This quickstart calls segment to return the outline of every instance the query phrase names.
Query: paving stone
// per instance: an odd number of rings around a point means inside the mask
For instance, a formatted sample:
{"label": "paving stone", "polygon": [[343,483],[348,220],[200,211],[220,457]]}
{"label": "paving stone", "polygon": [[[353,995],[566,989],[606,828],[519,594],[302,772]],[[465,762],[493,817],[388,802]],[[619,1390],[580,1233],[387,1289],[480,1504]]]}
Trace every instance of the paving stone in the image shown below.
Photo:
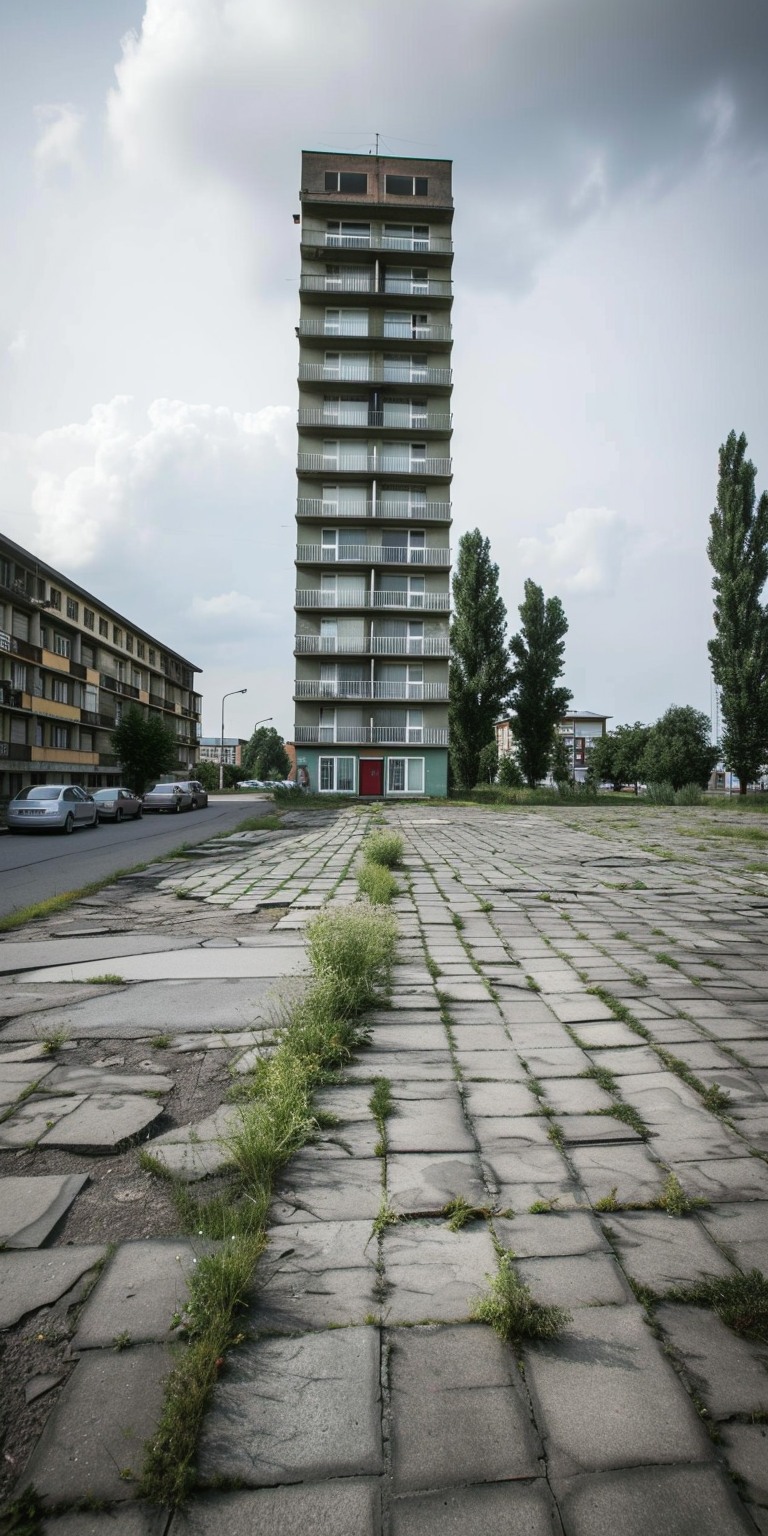
{"label": "paving stone", "polygon": [[751,1414],[759,1411],[768,1412],[768,1347],[735,1335],[711,1310],[685,1305],[665,1304],[657,1310],[657,1319],[664,1332],[684,1362],[686,1371],[715,1418],[726,1418],[734,1414]]}
{"label": "paving stone", "polygon": [[656,1199],[662,1191],[666,1176],[665,1172],[651,1157],[643,1145],[633,1146],[587,1147],[572,1146],[569,1155],[592,1204],[608,1196],[614,1188],[617,1204],[645,1204]]}
{"label": "paving stone", "polygon": [[632,1126],[628,1125],[611,1115],[595,1114],[574,1114],[557,1118],[555,1123],[559,1128],[566,1143],[571,1144],[636,1143],[642,1139]]}
{"label": "paving stone", "polygon": [[391,1507],[391,1536],[514,1536],[554,1536],[558,1528],[551,1499],[542,1477],[532,1482],[494,1483],[419,1495],[402,1496],[393,1500]]}
{"label": "paving stone", "polygon": [[641,1309],[632,1305],[616,1307],[581,1308],[559,1340],[525,1348],[526,1378],[532,1389],[537,1421],[544,1436],[551,1474],[560,1479],[583,1472],[654,1463],[710,1460],[710,1444],[682,1385],[646,1326]]}
{"label": "paving stone", "polygon": [[538,1302],[569,1308],[632,1302],[632,1293],[612,1255],[596,1252],[580,1255],[532,1258],[519,1261],[516,1267],[521,1279],[530,1286],[532,1294]]}
{"label": "paving stone", "polygon": [[494,1224],[497,1236],[502,1246],[511,1250],[518,1259],[600,1253],[609,1253],[609,1247],[596,1218],[591,1213],[578,1211],[555,1211],[544,1215],[519,1214],[512,1219],[496,1218]]}
{"label": "paving stone", "polygon": [[468,1083],[465,1088],[464,1097],[468,1113],[473,1120],[480,1118],[501,1116],[507,1114],[517,1116],[540,1114],[539,1102],[524,1083],[508,1082]]}
{"label": "paving stone", "polygon": [[699,1111],[701,1107],[701,1099],[695,1091],[669,1071],[626,1075],[622,1080],[621,1089],[622,1098],[637,1108],[648,1124],[659,1115],[678,1114],[682,1108]]}
{"label": "paving stone", "polygon": [[744,1203],[723,1203],[711,1210],[702,1210],[699,1218],[714,1240],[733,1256],[735,1262],[744,1272],[756,1267],[768,1274],[768,1205],[753,1202]]}
{"label": "paving stone", "polygon": [[[158,1425],[163,1399],[163,1383],[173,1363],[168,1351],[159,1345],[150,1345],[121,1351],[88,1351],[81,1357],[52,1412],[23,1475],[24,1486],[31,1484],[51,1503],[71,1503],[88,1497],[121,1503],[135,1497],[135,1481],[141,1473],[145,1444]],[[120,1477],[128,1469],[132,1478]]]}
{"label": "paving stone", "polygon": [[429,1051],[383,1051],[370,1048],[364,1051],[343,1069],[344,1082],[364,1081],[371,1082],[375,1077],[386,1076],[393,1082],[408,1081],[421,1077],[428,1081],[451,1080],[456,1076],[449,1052]]}
{"label": "paving stone", "polygon": [[469,1321],[471,1300],[484,1290],[488,1275],[496,1271],[495,1254],[489,1231],[484,1224],[474,1223],[454,1233],[446,1225],[418,1222],[386,1229],[383,1238],[383,1253],[387,1292],[381,1311],[387,1324]]}
{"label": "paving stone", "polygon": [[174,1142],[158,1145],[153,1141],[150,1145],[150,1154],[172,1175],[187,1183],[193,1183],[214,1175],[231,1164],[231,1156],[226,1147],[219,1142]]}
{"label": "paving stone", "polygon": [[532,1476],[540,1473],[539,1451],[513,1356],[490,1329],[469,1325],[394,1330],[391,1335],[392,1476],[397,1492]]}
{"label": "paving stone", "polygon": [[468,1081],[496,1081],[525,1083],[526,1073],[511,1045],[507,1051],[495,1051],[457,1050],[456,1057],[463,1077]]}
{"label": "paving stone", "polygon": [[164,1112],[162,1104],[139,1095],[98,1095],[94,1094],[61,1120],[41,1138],[39,1146],[64,1148],[70,1151],[93,1152],[115,1151],[128,1144]]}
{"label": "paving stone", "polygon": [[85,1067],[66,1067],[58,1066],[46,1080],[42,1088],[45,1093],[127,1094],[150,1093],[168,1094],[175,1085],[172,1078],[154,1073],[132,1074],[117,1074]]}
{"label": "paving stone", "polygon": [[594,1110],[611,1107],[615,1100],[592,1079],[573,1078],[575,1079],[549,1079],[546,1084],[546,1103],[559,1114],[587,1114]]}
{"label": "paving stone", "polygon": [[171,1336],[173,1314],[183,1311],[187,1297],[188,1277],[200,1256],[212,1251],[217,1246],[202,1239],[193,1244],[185,1238],[136,1240],[121,1244],[109,1263],[80,1315],[74,1346],[79,1349],[110,1346],[118,1335],[127,1333],[133,1343],[162,1342]]}
{"label": "paving stone", "polygon": [[543,1115],[530,1115],[526,1117],[510,1116],[484,1117],[475,1127],[482,1154],[492,1159],[496,1153],[514,1154],[534,1145],[545,1146],[551,1145],[549,1134],[549,1120]]}
{"label": "paving stone", "polygon": [[271,1229],[269,1247],[260,1262],[248,1314],[248,1327],[254,1330],[265,1329],[299,1330],[363,1323],[378,1310],[376,1264],[378,1255],[377,1244],[369,1221],[305,1222]]}
{"label": "paving stone", "polygon": [[455,1090],[452,1095],[420,1103],[395,1094],[396,1112],[387,1122],[387,1141],[390,1152],[462,1151],[474,1151],[474,1140],[465,1119],[459,1094]]}
{"label": "paving stone", "polygon": [[[120,975],[125,982],[149,982],[153,981],[270,978],[298,974],[308,970],[308,963],[301,949],[271,946],[225,949],[205,949],[186,943],[172,950],[166,942],[163,949],[153,952],[125,952],[120,957]],[[93,974],[93,960],[82,962],[59,964],[30,972],[28,979],[32,984],[61,981],[88,981]]]}
{"label": "paving stone", "polygon": [[[268,979],[218,980],[181,982],[168,981],[148,983],[128,988],[102,989],[70,988],[68,1004],[47,1010],[46,1028],[64,1027],[77,1038],[126,1039],[150,1037],[160,1032],[170,1035],[200,1032],[208,1035],[219,1026],[225,1029],[252,1027],[256,1018],[266,1016],[274,984]],[[5,1027],[4,1039],[17,1041],[35,1039],[40,1028],[38,1019],[29,1018]]]}
{"label": "paving stone", "polygon": [[626,1025],[617,1019],[610,1022],[581,1024],[576,1031],[580,1040],[589,1048],[632,1047],[641,1045],[641,1038]]}
{"label": "paving stone", "polygon": [[585,1053],[571,1044],[555,1048],[535,1047],[526,1051],[525,1058],[530,1074],[546,1082],[549,1078],[556,1078],[576,1076],[590,1066],[589,1059]]}
{"label": "paving stone", "polygon": [[662,1212],[607,1213],[605,1217],[625,1268],[635,1280],[661,1294],[674,1285],[694,1283],[704,1276],[733,1274],[733,1269],[694,1217],[675,1219]]}
{"label": "paving stone", "polygon": [[230,1493],[203,1495],[175,1514],[168,1536],[257,1536],[312,1536],[313,1532],[322,1531],[324,1536],[380,1536],[380,1492],[377,1480],[363,1477],[353,1477],[342,1480]]}
{"label": "paving stone", "polygon": [[721,1425],[720,1430],[723,1446],[730,1466],[735,1473],[744,1479],[748,1498],[761,1506],[768,1506],[768,1425],[759,1422],[750,1424],[732,1423]]}
{"label": "paving stone", "polygon": [[662,1063],[649,1046],[636,1045],[631,1048],[611,1049],[589,1052],[592,1064],[609,1070],[619,1077],[660,1073],[664,1071]]}
{"label": "paving stone", "polygon": [[0,1123],[0,1148],[17,1148],[33,1145],[65,1115],[70,1113],[84,1102],[85,1095],[49,1098],[32,1095],[15,1109],[11,1117]]}
{"label": "paving stone", "polygon": [[521,1145],[513,1152],[494,1151],[487,1156],[486,1161],[496,1184],[503,1189],[514,1189],[515,1185],[533,1181],[555,1183],[568,1177],[568,1171],[561,1154],[554,1145],[533,1145],[529,1143]]}
{"label": "paving stone", "polygon": [[371,1033],[371,1048],[375,1050],[388,1051],[437,1051],[443,1053],[447,1050],[447,1042],[445,1030],[442,1024],[437,1023],[417,1026],[397,1024],[398,1013],[393,1012],[388,1023],[374,1026]]}
{"label": "paving stone", "polygon": [[354,1328],[312,1333],[291,1339],[262,1339],[230,1353],[226,1375],[217,1383],[198,1447],[198,1472],[203,1479],[219,1477],[242,1480],[246,1485],[267,1486],[297,1481],[380,1473],[382,1469],[379,1342],[378,1329]]}
{"label": "paving stone", "polygon": [[67,1175],[8,1176],[0,1180],[0,1244],[12,1249],[27,1249],[40,1247],[69,1208],[79,1192],[88,1181],[88,1174]]}
{"label": "paving stone", "polygon": [[512,1048],[509,1037],[500,1023],[490,1024],[471,1024],[453,1023],[452,1030],[456,1046],[459,1050],[478,1051],[506,1051]]}
{"label": "paving stone", "polygon": [[761,1159],[747,1157],[713,1158],[703,1161],[680,1161],[678,1171],[687,1193],[691,1196],[704,1198],[715,1204],[722,1202],[752,1200],[763,1202],[768,1201],[768,1167]]}
{"label": "paving stone", "polygon": [[563,1023],[577,1026],[582,1023],[612,1020],[613,1016],[608,1008],[595,997],[587,995],[577,996],[554,995],[550,994],[547,998],[548,1005],[557,1018]]}
{"label": "paving stone", "polygon": [[0,1108],[13,1104],[31,1085],[43,1081],[53,1070],[53,1063],[10,1063],[0,1068]]}
{"label": "paving stone", "polygon": [[25,1316],[41,1307],[52,1304],[67,1292],[79,1278],[103,1259],[107,1249],[100,1245],[72,1246],[68,1245],[45,1250],[0,1252],[0,1330],[14,1325]]}
{"label": "paving stone", "polygon": [[454,1155],[394,1153],[387,1158],[387,1191],[391,1206],[398,1213],[409,1215],[439,1215],[446,1205],[457,1196],[462,1196],[474,1207],[486,1205],[488,1194],[482,1181],[479,1163],[474,1155]]}
{"label": "paving stone", "polygon": [[85,1510],[70,1513],[45,1521],[42,1528],[43,1536],[164,1536],[168,1516],[166,1510],[136,1505],[117,1508],[105,1513],[91,1513]]}
{"label": "paving stone", "polygon": [[370,1106],[371,1088],[367,1085],[345,1085],[343,1086],[324,1087],[315,1091],[313,1099],[316,1110],[337,1116],[342,1123],[361,1121],[370,1121],[372,1117]]}
{"label": "paving stone", "polygon": [[279,1223],[309,1220],[333,1221],[340,1220],[373,1220],[381,1203],[381,1165],[378,1159],[320,1159],[313,1149],[296,1155],[279,1173],[275,1194],[274,1216]]}
{"label": "paving stone", "polygon": [[748,1536],[755,1531],[752,1523],[721,1470],[713,1466],[653,1466],[571,1478],[555,1490],[568,1536],[664,1536]]}

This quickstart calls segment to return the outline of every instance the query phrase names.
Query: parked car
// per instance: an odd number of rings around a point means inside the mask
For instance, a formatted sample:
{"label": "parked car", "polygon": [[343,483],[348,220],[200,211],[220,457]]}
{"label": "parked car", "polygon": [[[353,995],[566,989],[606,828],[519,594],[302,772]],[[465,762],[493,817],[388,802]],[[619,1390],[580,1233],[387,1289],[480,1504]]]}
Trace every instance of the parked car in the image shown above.
{"label": "parked car", "polygon": [[190,790],[183,785],[174,783],[160,783],[143,795],[142,801],[143,809],[147,811],[168,812],[176,813],[193,808],[193,797]]}
{"label": "parked car", "polygon": [[120,787],[97,790],[93,797],[97,807],[99,820],[113,820],[118,823],[124,818],[140,819],[142,815],[142,803],[141,798],[128,789]]}
{"label": "parked car", "polygon": [[93,797],[76,785],[30,785],[19,791],[8,806],[7,823],[10,832],[46,830],[59,830],[68,834],[74,832],[76,826],[94,826],[98,824],[98,809]]}
{"label": "parked car", "polygon": [[193,799],[193,809],[206,808],[208,805],[208,793],[202,784],[198,781],[182,781],[176,786],[185,791],[189,791]]}
{"label": "parked car", "polygon": [[260,780],[252,779],[253,780],[239,781],[237,784],[237,789],[244,789],[248,790],[261,789],[265,788],[265,782]]}

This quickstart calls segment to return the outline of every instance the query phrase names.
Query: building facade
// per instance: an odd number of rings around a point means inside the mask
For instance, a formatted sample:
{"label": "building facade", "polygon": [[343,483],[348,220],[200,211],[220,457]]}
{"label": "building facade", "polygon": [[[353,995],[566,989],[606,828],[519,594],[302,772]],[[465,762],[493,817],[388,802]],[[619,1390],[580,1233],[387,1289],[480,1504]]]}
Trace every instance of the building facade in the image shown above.
{"label": "building facade", "polygon": [[[223,761],[226,766],[241,766],[243,749],[247,746],[247,739],[225,737],[223,747]],[[220,737],[201,737],[199,747],[199,760],[212,762],[218,765],[222,760],[222,745]]]}
{"label": "building facade", "polygon": [[[609,717],[590,711],[569,711],[558,721],[558,729],[565,739],[571,756],[575,778],[583,780],[586,776],[587,760],[590,747],[595,739],[606,734]],[[495,729],[497,746],[500,756],[516,756],[517,748],[512,729],[513,716],[507,715],[496,722]]]}
{"label": "building facade", "polygon": [[295,740],[298,773],[313,790],[375,796],[447,794],[450,571],[452,222],[451,162],[306,152],[302,157],[296,592],[295,677]]}
{"label": "building facade", "polygon": [[135,702],[166,720],[177,738],[178,776],[190,775],[197,761],[202,699],[194,689],[194,674],[200,670],[29,552],[0,535],[0,796],[7,798],[28,783],[72,782],[88,790],[120,783],[119,765],[110,738],[128,703]]}

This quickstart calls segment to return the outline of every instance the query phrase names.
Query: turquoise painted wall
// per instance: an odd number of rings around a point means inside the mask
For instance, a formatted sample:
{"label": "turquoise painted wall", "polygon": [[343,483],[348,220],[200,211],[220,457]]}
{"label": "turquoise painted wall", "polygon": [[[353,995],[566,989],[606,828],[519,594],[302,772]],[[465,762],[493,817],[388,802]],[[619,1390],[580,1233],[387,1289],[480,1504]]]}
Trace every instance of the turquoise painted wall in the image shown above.
{"label": "turquoise painted wall", "polygon": [[[389,755],[401,757],[423,757],[425,761],[425,796],[447,797],[448,767],[448,750],[432,750],[404,749],[391,753],[383,752],[385,784],[387,777],[387,759]],[[353,751],[345,754],[343,748],[330,745],[321,751],[315,747],[297,750],[297,766],[306,766],[310,779],[310,787],[313,792],[318,792],[318,760],[321,755],[336,756],[348,755],[358,757]],[[409,797],[397,795],[389,797],[395,800]]]}

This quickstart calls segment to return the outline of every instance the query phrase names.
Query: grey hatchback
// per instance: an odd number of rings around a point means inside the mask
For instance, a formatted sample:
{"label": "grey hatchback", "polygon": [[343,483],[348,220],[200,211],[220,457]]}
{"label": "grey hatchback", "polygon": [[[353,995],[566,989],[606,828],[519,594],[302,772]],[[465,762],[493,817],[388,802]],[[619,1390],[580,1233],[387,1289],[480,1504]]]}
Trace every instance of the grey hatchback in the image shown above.
{"label": "grey hatchback", "polygon": [[184,791],[188,791],[192,796],[192,809],[206,808],[208,805],[208,794],[203,785],[198,781],[180,781],[177,787]]}
{"label": "grey hatchback", "polygon": [[157,784],[143,796],[143,807],[144,811],[168,812],[177,813],[185,809],[194,809],[192,794],[186,785],[170,782]]}
{"label": "grey hatchback", "polygon": [[128,789],[120,787],[97,790],[93,797],[96,804],[100,820],[109,819],[119,822],[126,818],[140,819],[142,815],[142,800]]}
{"label": "grey hatchback", "polygon": [[30,785],[18,792],[8,806],[7,823],[9,832],[58,830],[71,835],[76,826],[94,826],[98,824],[98,810],[93,797],[75,785]]}

